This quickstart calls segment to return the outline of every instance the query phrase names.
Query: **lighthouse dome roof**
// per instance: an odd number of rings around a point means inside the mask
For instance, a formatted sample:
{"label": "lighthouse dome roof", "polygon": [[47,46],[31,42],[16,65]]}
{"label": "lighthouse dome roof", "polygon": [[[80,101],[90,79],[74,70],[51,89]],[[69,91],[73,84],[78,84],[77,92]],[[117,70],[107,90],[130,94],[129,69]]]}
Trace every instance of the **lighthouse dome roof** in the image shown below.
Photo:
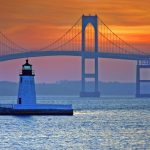
{"label": "lighthouse dome roof", "polygon": [[22,66],[32,66],[31,63],[30,65],[28,59],[26,59],[26,63]]}

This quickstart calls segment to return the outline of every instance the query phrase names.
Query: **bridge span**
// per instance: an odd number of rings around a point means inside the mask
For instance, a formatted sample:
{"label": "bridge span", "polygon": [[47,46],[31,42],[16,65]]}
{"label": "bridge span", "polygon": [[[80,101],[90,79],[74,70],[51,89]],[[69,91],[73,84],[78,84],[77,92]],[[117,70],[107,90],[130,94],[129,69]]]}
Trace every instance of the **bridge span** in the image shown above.
{"label": "bridge span", "polygon": [[[141,80],[141,69],[146,69],[150,68],[150,53],[140,50],[128,43],[123,40],[108,27],[97,15],[93,16],[86,16],[84,15],[78,19],[72,27],[68,30],[58,39],[44,47],[40,49],[36,50],[26,49],[17,44],[11,40],[4,34],[0,31],[0,61],[5,61],[23,58],[32,57],[55,56],[69,56],[67,57],[74,56],[81,57],[82,74],[81,75],[82,84],[80,96],[83,97],[91,97],[89,96],[99,97],[100,95],[98,84],[99,79],[98,78],[98,60],[102,58],[119,59],[130,60],[137,61],[136,72],[136,97],[150,97],[150,94],[141,93],[141,83],[150,83],[150,80]],[[90,74],[86,72],[86,62],[91,58],[94,62],[93,69],[94,67],[94,72]],[[94,83],[94,87],[93,91],[86,91],[86,80],[90,78]]]}
{"label": "bridge span", "polygon": [[11,60],[24,58],[31,57],[36,57],[53,56],[78,56],[82,57],[82,55],[83,55],[90,59],[91,58],[97,57],[100,58],[105,58],[118,59],[131,60],[135,61],[149,59],[150,57],[149,55],[145,56],[142,55],[142,56],[138,54],[121,54],[121,55],[117,53],[112,53],[98,52],[92,53],[94,52],[87,52],[77,51],[73,51],[69,50],[71,51],[33,51],[20,53],[10,54],[2,56],[0,56],[0,61],[7,61]]}

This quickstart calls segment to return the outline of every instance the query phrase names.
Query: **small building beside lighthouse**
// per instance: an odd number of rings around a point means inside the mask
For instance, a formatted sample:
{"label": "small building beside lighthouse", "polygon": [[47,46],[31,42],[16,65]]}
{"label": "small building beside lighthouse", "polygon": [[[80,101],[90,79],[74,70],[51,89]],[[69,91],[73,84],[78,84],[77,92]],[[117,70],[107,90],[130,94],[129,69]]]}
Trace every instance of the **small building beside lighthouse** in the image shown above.
{"label": "small building beside lighthouse", "polygon": [[26,62],[23,66],[22,64],[22,71],[20,75],[19,85],[18,98],[17,104],[19,104],[23,106],[24,105],[35,105],[36,103],[36,98],[35,83],[34,78],[35,74],[33,72],[31,63],[30,65],[27,58],[26,60]]}

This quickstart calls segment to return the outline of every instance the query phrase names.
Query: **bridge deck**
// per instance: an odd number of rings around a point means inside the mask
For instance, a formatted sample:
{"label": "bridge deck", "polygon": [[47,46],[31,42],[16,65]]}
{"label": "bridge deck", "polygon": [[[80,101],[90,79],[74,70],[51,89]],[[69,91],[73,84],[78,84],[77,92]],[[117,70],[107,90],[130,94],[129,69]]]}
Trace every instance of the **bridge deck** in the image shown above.
{"label": "bridge deck", "polygon": [[32,52],[28,52],[12,54],[1,56],[0,57],[0,61],[6,61],[16,59],[31,57],[35,57],[52,56],[80,56],[85,55],[87,57],[91,58],[93,57],[106,58],[119,59],[132,60],[149,59],[150,57],[149,55],[145,56],[146,55],[130,54],[126,54],[112,53],[96,52],[98,53],[90,52],[84,52],[84,53],[80,51],[30,51]]}

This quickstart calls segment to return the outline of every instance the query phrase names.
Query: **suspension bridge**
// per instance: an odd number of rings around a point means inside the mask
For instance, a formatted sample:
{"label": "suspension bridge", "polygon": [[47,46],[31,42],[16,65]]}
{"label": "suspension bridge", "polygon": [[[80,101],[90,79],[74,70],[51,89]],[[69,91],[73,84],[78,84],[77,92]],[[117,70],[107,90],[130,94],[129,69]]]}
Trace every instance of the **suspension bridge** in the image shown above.
{"label": "suspension bridge", "polygon": [[[63,35],[56,40],[50,43],[44,47],[39,49],[33,50],[22,47],[13,41],[9,39],[6,35],[0,32],[0,61],[4,61],[22,58],[32,57],[51,56],[80,56],[82,61],[81,60],[82,70],[81,90],[80,97],[99,97],[100,95],[98,84],[98,58],[104,58],[121,59],[137,61],[136,78],[136,97],[150,97],[150,94],[141,93],[141,83],[150,83],[150,80],[142,80],[140,75],[141,69],[150,68],[150,53],[140,50],[136,48],[122,39],[109,28],[97,15],[93,16],[86,16],[84,15],[78,19]],[[94,72],[92,73],[86,73],[86,62],[91,60],[95,63],[93,64]],[[94,87],[92,91],[86,91],[86,85],[87,79],[92,79],[94,83]]]}

